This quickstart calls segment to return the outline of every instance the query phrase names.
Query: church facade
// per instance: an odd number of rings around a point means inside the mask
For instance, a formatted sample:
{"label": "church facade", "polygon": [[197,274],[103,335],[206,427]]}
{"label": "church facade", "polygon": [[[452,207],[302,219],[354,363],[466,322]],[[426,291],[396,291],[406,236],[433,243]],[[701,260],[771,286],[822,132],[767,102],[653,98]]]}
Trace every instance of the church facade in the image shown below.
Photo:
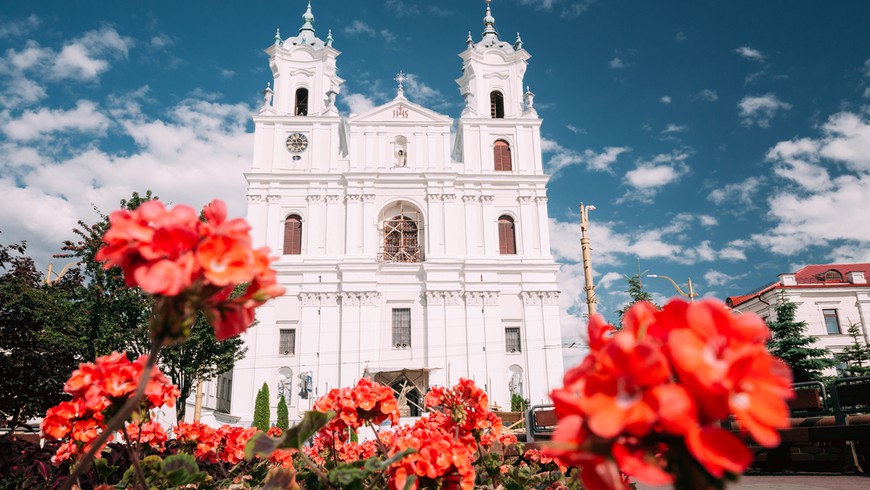
{"label": "church facade", "polygon": [[547,403],[550,390],[561,386],[563,371],[556,274],[558,267],[550,253],[546,188],[549,177],[543,173],[540,130],[541,122],[533,106],[533,94],[523,87],[523,78],[529,57],[519,38],[513,43],[500,40],[488,2],[481,40],[467,39],[458,86],[466,104],[457,122],[405,98],[402,73],[397,78],[396,98],[363,114],[340,115],[335,105],[342,84],[331,34],[323,40],[316,36],[310,2],[297,36],[283,39],[278,34],[267,52],[274,81],[264,92],[264,104],[255,118],[253,163],[247,177],[248,218],[256,245],[267,245],[279,258],[273,265],[287,293],[257,310],[258,324],[243,335],[249,351],[232,372],[231,414],[251,421],[256,391],[265,383],[271,387],[273,409],[283,395],[295,420],[331,388],[354,385],[363,375],[393,387],[402,396],[405,414],[418,415],[429,387],[455,384],[462,377],[471,378],[489,394],[490,403],[509,410],[512,394],[535,403]]}

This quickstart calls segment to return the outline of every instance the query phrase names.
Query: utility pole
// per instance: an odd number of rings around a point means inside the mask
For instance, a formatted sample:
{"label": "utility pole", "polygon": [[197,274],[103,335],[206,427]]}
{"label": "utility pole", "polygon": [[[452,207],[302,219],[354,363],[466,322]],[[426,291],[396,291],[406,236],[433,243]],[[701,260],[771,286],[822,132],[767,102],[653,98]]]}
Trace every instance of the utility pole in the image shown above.
{"label": "utility pole", "polygon": [[196,389],[195,404],[193,418],[193,422],[199,422],[201,418],[202,405],[203,399],[203,383],[202,379],[197,379]]}
{"label": "utility pole", "polygon": [[595,295],[592,274],[591,259],[590,254],[591,252],[590,241],[587,235],[588,223],[588,212],[597,209],[592,205],[586,206],[582,203],[580,204],[581,226],[581,245],[584,271],[587,308],[590,319],[596,312],[597,299]]}

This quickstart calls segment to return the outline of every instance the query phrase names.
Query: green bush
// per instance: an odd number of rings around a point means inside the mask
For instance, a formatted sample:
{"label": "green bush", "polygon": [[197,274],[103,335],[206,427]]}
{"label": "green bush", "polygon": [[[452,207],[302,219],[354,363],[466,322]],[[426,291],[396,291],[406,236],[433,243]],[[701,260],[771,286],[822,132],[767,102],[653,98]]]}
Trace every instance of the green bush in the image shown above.
{"label": "green bush", "polygon": [[266,431],[270,428],[270,418],[269,393],[269,388],[265,382],[260,390],[259,390],[255,401],[254,414],[252,426],[258,428],[259,430]]}
{"label": "green bush", "polygon": [[512,394],[511,399],[511,412],[525,412],[526,408],[526,403],[522,396],[518,394]]}
{"label": "green bush", "polygon": [[276,426],[282,430],[287,430],[289,427],[289,413],[285,400],[283,396],[281,396],[278,403],[277,410],[277,419]]}

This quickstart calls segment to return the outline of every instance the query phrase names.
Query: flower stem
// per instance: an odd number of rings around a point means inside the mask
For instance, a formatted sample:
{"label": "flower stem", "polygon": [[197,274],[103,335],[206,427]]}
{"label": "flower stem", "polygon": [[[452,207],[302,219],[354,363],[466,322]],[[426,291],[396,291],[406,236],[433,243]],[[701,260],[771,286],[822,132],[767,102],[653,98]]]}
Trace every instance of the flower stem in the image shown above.
{"label": "flower stem", "polygon": [[[141,468],[139,461],[138,440],[137,443],[137,449],[134,449],[128,434],[126,427],[122,427],[122,433],[127,444],[127,450],[130,455],[136,476],[142,486],[142,490],[147,490],[148,486]],[[139,436],[141,436],[141,423],[140,425]]]}
{"label": "flower stem", "polygon": [[61,490],[70,490],[73,485],[90,465],[96,455],[111,438],[115,432],[121,428],[126,420],[140,405],[145,393],[146,386],[150,378],[152,370],[156,363],[157,357],[162,346],[162,338],[156,337],[152,339],[151,349],[138,384],[136,392],[127,401],[117,413],[107,424],[105,428],[94,442],[91,447],[83,456],[75,466],[70,476],[64,483]]}
{"label": "flower stem", "polygon": [[315,463],[307,456],[301,447],[298,452],[299,455],[303,461],[315,474],[325,484],[327,488],[334,489],[333,485],[329,481],[328,477],[318,468],[316,463]]}

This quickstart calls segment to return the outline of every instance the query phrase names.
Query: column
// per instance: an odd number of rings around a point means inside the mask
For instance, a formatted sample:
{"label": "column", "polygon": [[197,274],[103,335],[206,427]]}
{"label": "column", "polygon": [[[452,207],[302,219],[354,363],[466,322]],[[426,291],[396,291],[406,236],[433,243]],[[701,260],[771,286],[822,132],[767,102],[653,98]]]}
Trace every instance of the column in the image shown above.
{"label": "column", "polygon": [[491,400],[496,400],[500,390],[506,390],[507,382],[506,372],[504,364],[504,342],[505,334],[501,311],[499,305],[499,292],[493,291],[483,292],[484,323],[487,367],[486,368],[486,376],[487,390]]}
{"label": "column", "polygon": [[444,295],[444,321],[446,352],[446,374],[448,378],[445,383],[452,386],[457,383],[462,374],[466,369],[466,363],[468,346],[466,342],[467,330],[465,320],[465,307],[462,291],[446,291]]}
{"label": "column", "polygon": [[560,324],[559,291],[547,291],[541,293],[542,301],[542,312],[544,336],[544,351],[547,370],[547,393],[563,385],[564,365],[562,355],[562,342]]}
{"label": "column", "polygon": [[425,311],[427,327],[427,342],[424,367],[431,368],[442,368],[431,372],[429,376],[430,385],[446,385],[447,353],[446,345],[447,339],[447,334],[445,322],[445,291],[425,291]]}
{"label": "column", "polygon": [[540,254],[539,241],[537,234],[534,233],[537,216],[533,213],[532,206],[532,196],[520,196],[517,198],[519,205],[519,215],[520,219],[519,228],[520,236],[518,241],[522,244],[522,249],[517,252],[527,256],[536,256]]}
{"label": "column", "polygon": [[360,322],[361,316],[360,293],[354,292],[343,292],[341,296],[341,321],[340,344],[341,353],[339,371],[340,376],[339,381],[339,386],[351,386],[357,383],[360,373]]}
{"label": "column", "polygon": [[362,253],[367,257],[376,257],[379,247],[379,241],[381,238],[377,232],[377,227],[379,224],[375,215],[374,204],[375,198],[375,194],[361,194],[362,206]]}
{"label": "column", "polygon": [[465,231],[465,244],[464,249],[457,252],[461,254],[474,255],[483,255],[481,231],[476,224],[481,223],[482,219],[480,216],[480,206],[478,206],[478,197],[474,195],[464,195],[462,198],[464,211],[461,225]]}
{"label": "column", "polygon": [[[298,376],[309,371],[312,376],[312,390],[320,384],[321,374],[318,369],[319,349],[321,333],[319,328],[320,320],[320,305],[318,293],[301,293],[301,316],[299,325],[297,329],[297,336],[299,363],[299,373],[296,373],[296,391],[298,391],[299,380]],[[316,394],[313,390],[307,400],[300,400],[299,412],[310,409],[317,397],[323,394],[319,389]]]}
{"label": "column", "polygon": [[546,403],[550,389],[548,367],[546,357],[544,327],[544,319],[542,315],[542,293],[538,291],[523,291],[521,295],[523,300],[523,328],[521,333],[524,351],[524,356],[526,364],[525,368],[526,372],[528,391],[532,404]]}
{"label": "column", "polygon": [[267,204],[265,212],[265,220],[266,224],[265,233],[265,243],[269,246],[271,250],[280,250],[283,246],[283,226],[281,213],[278,205],[282,197],[278,195],[270,194],[266,196]]}
{"label": "column", "polygon": [[362,255],[362,242],[364,234],[363,227],[363,223],[362,202],[360,194],[348,194],[345,196],[346,202],[346,244],[344,253],[350,255]]}
{"label": "column", "polygon": [[480,225],[482,240],[482,247],[483,255],[498,255],[498,249],[497,224],[494,214],[493,205],[494,195],[480,195],[481,209],[481,221]]}
{"label": "column", "polygon": [[329,389],[342,387],[339,383],[339,367],[342,361],[342,354],[340,350],[341,340],[341,330],[340,299],[338,293],[319,293],[320,301],[320,343],[318,347],[320,380],[317,384],[321,389],[320,393],[325,394]]}
{"label": "column", "polygon": [[548,217],[547,202],[548,200],[546,196],[538,196],[534,198],[537,210],[537,217],[535,234],[540,238],[540,252],[542,256],[550,256],[551,252]]}
{"label": "column", "polygon": [[456,194],[452,193],[447,193],[442,195],[442,227],[441,231],[443,254],[458,255],[455,244],[459,242],[457,235],[461,232],[459,226],[461,226],[459,220],[456,220]]}
{"label": "column", "polygon": [[361,293],[360,300],[360,341],[359,345],[360,357],[360,363],[358,367],[360,377],[366,366],[377,367],[381,361],[381,331],[380,327],[381,323],[380,305],[381,295],[377,292],[370,291]]}
{"label": "column", "polygon": [[444,240],[443,203],[441,194],[433,193],[427,194],[428,212],[429,223],[425,228],[427,231],[427,238],[428,246],[424,253],[427,256],[440,256],[444,255]]}
{"label": "column", "polygon": [[325,233],[324,237],[325,249],[326,254],[333,257],[341,254],[344,240],[342,227],[337,224],[345,221],[342,215],[341,203],[342,197],[339,195],[327,195],[325,201],[325,219],[322,227]]}
{"label": "column", "polygon": [[266,218],[266,213],[267,209],[266,202],[266,196],[256,193],[252,189],[251,193],[246,196],[248,204],[247,215],[247,220],[251,225],[256,234],[252,237],[255,244],[266,244],[266,231],[268,228]]}
{"label": "column", "polygon": [[[481,387],[486,383],[487,361],[488,354],[486,348],[487,344],[484,315],[484,292],[468,291],[465,295],[466,339],[467,351],[466,358],[467,369],[462,376],[474,380],[477,385]],[[459,377],[451,373],[451,377]]]}
{"label": "column", "polygon": [[317,194],[312,194],[306,197],[308,203],[309,211],[308,230],[307,234],[308,238],[308,249],[310,255],[323,255],[325,252],[325,240],[327,228],[324,196]]}

